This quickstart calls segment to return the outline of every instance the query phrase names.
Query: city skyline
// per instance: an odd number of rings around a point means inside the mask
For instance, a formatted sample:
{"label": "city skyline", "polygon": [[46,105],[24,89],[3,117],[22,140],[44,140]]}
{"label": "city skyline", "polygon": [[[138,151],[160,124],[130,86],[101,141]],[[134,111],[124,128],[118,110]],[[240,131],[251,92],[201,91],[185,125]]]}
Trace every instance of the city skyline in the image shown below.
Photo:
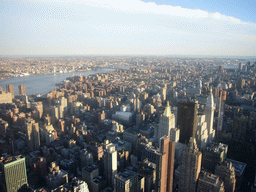
{"label": "city skyline", "polygon": [[223,1],[210,2],[182,1],[177,2],[159,1],[144,1],[138,0],[126,1],[106,0],[102,1],[84,0],[57,0],[53,1],[45,0],[35,0],[37,1],[25,0],[20,2],[4,0],[1,5],[1,16],[6,19],[0,21],[2,34],[0,38],[0,45],[1,55],[6,55],[10,56],[15,55],[179,55],[184,56],[188,55],[197,56],[256,56],[255,46],[256,40],[256,18],[253,14],[254,1],[241,2],[235,1],[231,3]]}

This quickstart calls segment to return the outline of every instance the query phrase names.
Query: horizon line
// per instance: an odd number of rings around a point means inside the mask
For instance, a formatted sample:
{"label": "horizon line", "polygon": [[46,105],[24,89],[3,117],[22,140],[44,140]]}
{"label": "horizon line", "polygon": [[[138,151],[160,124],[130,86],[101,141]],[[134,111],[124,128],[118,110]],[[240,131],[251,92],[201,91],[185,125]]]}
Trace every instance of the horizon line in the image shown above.
{"label": "horizon line", "polygon": [[201,58],[242,58],[247,58],[256,59],[256,56],[246,56],[238,55],[240,56],[234,55],[184,55],[174,54],[176,55],[168,54],[69,54],[65,54],[47,55],[48,54],[38,55],[29,54],[27,55],[0,55],[0,58],[9,57],[20,57],[24,58],[28,57],[84,57],[101,56],[105,57],[104,56],[108,57],[111,56],[130,56],[137,57],[141,56],[158,57],[184,57]]}

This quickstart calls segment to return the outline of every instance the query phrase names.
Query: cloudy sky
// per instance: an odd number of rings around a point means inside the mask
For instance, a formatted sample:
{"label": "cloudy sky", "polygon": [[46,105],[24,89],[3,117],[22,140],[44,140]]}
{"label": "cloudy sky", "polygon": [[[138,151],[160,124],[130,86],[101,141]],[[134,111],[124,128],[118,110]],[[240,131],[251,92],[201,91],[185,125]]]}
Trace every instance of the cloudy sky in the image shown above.
{"label": "cloudy sky", "polygon": [[1,0],[0,5],[0,55],[86,55],[97,54],[101,55],[112,54],[119,54],[182,55],[251,56],[256,56],[256,1],[252,0],[178,0],[174,1],[140,0]]}

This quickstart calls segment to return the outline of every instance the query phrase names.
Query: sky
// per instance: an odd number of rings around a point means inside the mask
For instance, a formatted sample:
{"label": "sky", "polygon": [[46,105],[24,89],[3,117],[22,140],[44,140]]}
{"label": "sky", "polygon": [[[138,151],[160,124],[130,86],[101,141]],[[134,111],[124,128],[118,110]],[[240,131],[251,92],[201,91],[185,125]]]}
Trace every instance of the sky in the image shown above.
{"label": "sky", "polygon": [[0,0],[0,55],[4,56],[9,55],[96,55],[176,55],[234,56],[256,56],[256,0],[179,0],[173,1],[143,0],[21,0]]}

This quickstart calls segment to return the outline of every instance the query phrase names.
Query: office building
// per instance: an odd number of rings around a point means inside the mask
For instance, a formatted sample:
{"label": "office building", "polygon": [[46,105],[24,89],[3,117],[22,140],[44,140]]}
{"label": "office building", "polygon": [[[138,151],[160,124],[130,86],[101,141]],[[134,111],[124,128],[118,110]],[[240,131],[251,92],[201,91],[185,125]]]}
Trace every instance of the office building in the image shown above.
{"label": "office building", "polygon": [[208,171],[210,172],[214,172],[215,168],[217,165],[217,164],[222,162],[225,161],[227,155],[228,149],[228,145],[220,143],[216,143],[212,142],[207,145],[207,147],[202,150],[202,167]]}
{"label": "office building", "polygon": [[77,177],[73,178],[71,182],[71,187],[72,185],[71,190],[74,192],[89,192],[89,189],[87,183],[83,181],[78,179],[76,178]]}
{"label": "office building", "polygon": [[44,157],[38,157],[38,159],[33,164],[34,173],[38,176],[42,178],[47,174],[46,163],[46,158]]}
{"label": "office building", "polygon": [[107,179],[108,184],[113,186],[114,182],[114,177],[116,173],[117,175],[117,152],[114,145],[109,145],[111,146],[107,146],[106,151],[104,153],[104,165],[105,175]]}
{"label": "office building", "polygon": [[11,93],[6,92],[2,91],[0,91],[0,104],[7,103],[12,103],[12,98],[13,98]]}
{"label": "office building", "polygon": [[235,174],[235,170],[231,162],[225,161],[216,166],[215,173],[215,174],[219,176],[221,180],[225,181],[224,182],[224,185],[225,191],[232,192],[236,191],[235,190],[236,181]]}
{"label": "office building", "polygon": [[196,186],[200,171],[201,171],[201,163],[202,155],[197,146],[195,138],[193,138],[191,137],[187,146],[184,152],[183,151],[182,163],[181,161],[179,180],[179,192],[195,192],[196,190]]}
{"label": "office building", "polygon": [[161,137],[166,136],[170,136],[170,130],[173,128],[175,128],[175,117],[173,113],[171,111],[171,107],[169,106],[169,102],[167,102],[167,105],[163,114],[161,115],[159,124],[155,130],[155,140],[156,144],[159,144],[159,141]]}
{"label": "office building", "polygon": [[238,141],[244,141],[246,136],[247,129],[248,123],[248,117],[247,117],[242,114],[239,114],[235,115],[235,116],[233,120],[232,137],[234,139]]}
{"label": "office building", "polygon": [[245,171],[247,164],[242,162],[236,161],[235,160],[226,158],[226,161],[232,163],[233,168],[234,166],[235,174],[236,183],[235,188],[237,190],[239,190],[241,186],[241,183],[244,178]]}
{"label": "office building", "polygon": [[47,187],[51,189],[55,189],[64,184],[68,183],[68,172],[63,170],[59,169],[59,167],[55,162],[51,162],[49,169],[49,173],[46,177]]}
{"label": "office building", "polygon": [[197,192],[224,192],[224,182],[219,179],[219,176],[206,172],[199,174],[199,176],[197,190]]}
{"label": "office building", "polygon": [[161,97],[162,101],[165,101],[166,99],[166,87],[162,88],[161,89]]}
{"label": "office building", "polygon": [[175,145],[175,141],[170,141],[170,138],[166,136],[164,136],[160,138],[160,146],[158,155],[156,161],[156,174],[157,172],[156,179],[156,188],[155,186],[156,191],[161,192],[171,192],[173,189],[173,177],[174,165]]}
{"label": "office building", "polygon": [[207,123],[205,119],[205,115],[203,114],[198,114],[197,117],[197,128],[196,139],[199,149],[201,149],[205,147],[208,141],[209,136],[208,133],[207,127]]}
{"label": "office building", "polygon": [[39,128],[39,124],[34,121],[36,120],[30,119],[26,124],[26,128],[27,144],[27,148],[28,146],[29,150],[32,150],[39,149],[40,145],[40,137]]}
{"label": "office building", "polygon": [[34,118],[38,120],[42,118],[43,114],[43,103],[41,102],[32,102],[31,104],[31,108],[32,114],[34,117]]}
{"label": "office building", "polygon": [[27,174],[26,170],[25,157],[21,156],[15,156],[9,157],[3,158],[5,157],[1,157],[0,162],[0,168],[1,172],[2,172],[0,185],[2,185],[2,190],[5,192],[16,192],[22,188],[26,188],[27,184],[28,184],[27,179]]}
{"label": "office building", "polygon": [[138,185],[139,181],[138,174],[132,170],[126,169],[126,170],[115,175],[114,182],[114,192],[138,192]]}
{"label": "office building", "polygon": [[82,169],[82,180],[84,180],[88,185],[90,191],[93,191],[93,179],[99,176],[99,167],[95,164],[91,164],[86,166]]}
{"label": "office building", "polygon": [[11,93],[12,95],[12,100],[14,97],[14,86],[11,84],[7,84],[6,87],[7,92]]}
{"label": "office building", "polygon": [[156,172],[155,187],[154,187],[157,192],[166,192],[166,191],[170,192],[172,191],[173,181],[174,161],[175,149],[175,141],[170,141],[170,138],[166,136],[162,136],[164,137],[160,138],[159,149],[150,145],[147,143],[141,143],[139,147],[140,158],[143,162],[143,160],[147,160],[155,164],[156,166]]}
{"label": "office building", "polygon": [[180,101],[178,104],[178,109],[177,126],[180,130],[180,138],[179,142],[187,144],[189,142],[190,138],[191,137],[195,138],[196,137],[197,125],[197,102],[186,102]]}
{"label": "office building", "polygon": [[171,141],[175,141],[175,143],[178,143],[179,141],[180,134],[180,130],[177,128],[172,128],[170,131],[170,139]]}
{"label": "office building", "polygon": [[19,90],[19,95],[26,95],[26,86],[24,85],[20,85],[18,86]]}
{"label": "office building", "polygon": [[207,124],[207,128],[209,137],[208,138],[208,142],[210,142],[214,139],[215,135],[215,130],[213,128],[214,112],[215,108],[213,95],[212,92],[212,88],[210,88],[210,93],[207,99],[205,107],[205,115]]}
{"label": "office building", "polygon": [[145,178],[144,186],[145,192],[151,192],[153,189],[155,184],[156,170],[153,166],[153,164],[148,161],[144,161],[137,164],[139,166],[137,170],[138,175]]}

